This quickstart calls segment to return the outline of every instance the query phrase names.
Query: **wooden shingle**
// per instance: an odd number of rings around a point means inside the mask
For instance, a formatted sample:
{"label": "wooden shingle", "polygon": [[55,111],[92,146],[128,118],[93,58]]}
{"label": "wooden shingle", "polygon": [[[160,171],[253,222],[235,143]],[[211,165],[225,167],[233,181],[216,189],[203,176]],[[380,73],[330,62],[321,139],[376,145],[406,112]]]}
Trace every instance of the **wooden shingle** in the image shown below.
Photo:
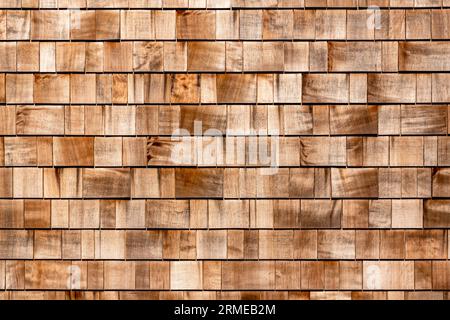
{"label": "wooden shingle", "polygon": [[30,40],[31,22],[31,12],[29,11],[8,10],[5,15],[6,19],[6,39],[11,40]]}
{"label": "wooden shingle", "polygon": [[344,200],[343,205],[342,226],[345,228],[368,228],[369,210],[369,201],[365,200]]}
{"label": "wooden shingle", "polygon": [[447,61],[446,57],[449,53],[449,48],[447,42],[437,42],[430,46],[424,42],[399,42],[399,70],[404,71],[446,71],[450,67],[446,65]]}
{"label": "wooden shingle", "polygon": [[163,67],[163,44],[159,42],[135,42],[133,49],[133,70],[138,71],[162,71]]}
{"label": "wooden shingle", "polygon": [[95,166],[100,167],[116,167],[122,165],[122,138],[106,138],[96,137],[94,144],[94,162]]}
{"label": "wooden shingle", "polygon": [[446,9],[444,10],[432,10],[431,13],[431,20],[432,38],[435,39],[445,39],[446,37],[446,30],[448,30],[450,21],[450,10]]}
{"label": "wooden shingle", "polygon": [[424,203],[424,227],[427,228],[440,227],[444,227],[448,225],[450,221],[449,222],[445,213],[449,204],[447,200],[425,200]]}
{"label": "wooden shingle", "polygon": [[5,99],[7,103],[17,103],[21,104],[34,102],[33,93],[33,85],[34,79],[32,74],[6,74],[6,83],[5,87],[6,91]]}
{"label": "wooden shingle", "polygon": [[240,290],[264,289],[269,290],[275,288],[275,264],[272,262],[248,262],[222,262],[222,288],[227,289],[231,288]]}
{"label": "wooden shingle", "polygon": [[135,262],[131,261],[127,262],[123,261],[105,261],[104,264],[104,271],[103,275],[104,279],[104,288],[108,290],[133,290],[136,284],[135,271]]}
{"label": "wooden shingle", "polygon": [[292,259],[294,251],[293,250],[293,232],[289,230],[287,231],[278,230],[276,231],[265,231],[261,230],[259,234],[259,259]]}
{"label": "wooden shingle", "polygon": [[239,15],[239,23],[240,29],[239,34],[240,34],[239,38],[242,40],[251,40],[262,39],[263,31],[263,13],[258,10],[240,10]]}
{"label": "wooden shingle", "polygon": [[70,37],[70,16],[69,11],[42,10],[44,11],[31,11],[31,40],[68,40]]}
{"label": "wooden shingle", "polygon": [[56,169],[52,168],[44,168],[44,196],[50,198],[78,198],[82,196],[82,168],[60,168]]}
{"label": "wooden shingle", "polygon": [[186,290],[201,289],[203,281],[202,272],[202,262],[189,262],[185,261],[183,262],[171,262],[170,268],[171,272],[170,283],[170,288],[180,290]]}
{"label": "wooden shingle", "polygon": [[356,71],[360,72],[369,71],[381,71],[382,66],[381,43],[373,42],[351,42],[347,43],[343,42],[329,42],[328,45],[329,62],[328,66],[330,71],[335,72],[341,72]]}
{"label": "wooden shingle", "polygon": [[116,40],[120,39],[120,12],[116,10],[95,10],[95,22],[96,40]]}
{"label": "wooden shingle", "polygon": [[377,17],[371,10],[347,10],[347,40],[373,40],[375,36],[375,25]]}
{"label": "wooden shingle", "polygon": [[375,74],[368,74],[368,102],[381,103],[414,103],[416,100],[416,82],[415,75],[411,74],[389,74],[385,75]]}
{"label": "wooden shingle", "polygon": [[355,235],[354,231],[318,231],[318,259],[354,259],[355,255]]}
{"label": "wooden shingle", "polygon": [[379,262],[363,262],[363,289],[376,289],[393,290],[398,289],[402,290],[415,288],[413,280],[414,276],[414,264],[409,261],[383,261]]}
{"label": "wooden shingle", "polygon": [[16,198],[42,198],[43,192],[43,180],[42,178],[43,174],[43,170],[40,168],[13,168],[13,196]]}
{"label": "wooden shingle", "polygon": [[446,234],[446,230],[427,230],[425,231],[407,231],[405,235],[406,255],[406,259],[446,259],[448,254],[447,250],[448,246]]}
{"label": "wooden shingle", "polygon": [[160,259],[162,256],[162,239],[160,231],[131,231],[126,233],[126,257],[129,259]]}
{"label": "wooden shingle", "polygon": [[2,247],[0,251],[0,255],[2,259],[33,259],[33,231],[17,230],[0,230],[0,236]]}
{"label": "wooden shingle", "polygon": [[247,74],[246,75],[230,74],[225,75],[217,75],[217,103],[249,103],[256,102],[256,76]]}
{"label": "wooden shingle", "polygon": [[173,200],[169,202],[160,200],[151,200],[146,202],[146,226],[150,228],[171,228],[175,229],[184,228],[188,228],[189,224],[189,202],[181,200]]}
{"label": "wooden shingle", "polygon": [[300,272],[301,262],[292,262],[288,261],[286,262],[280,261],[276,263],[275,279],[276,289],[280,290],[293,289],[299,289],[300,285],[301,271]]}
{"label": "wooden shingle", "polygon": [[51,219],[51,204],[49,200],[24,200],[24,226],[27,228],[49,228]]}
{"label": "wooden shingle", "polygon": [[225,259],[227,256],[227,232],[224,230],[211,231],[207,231],[199,230],[197,233],[197,244],[196,242],[197,250],[197,259]]}
{"label": "wooden shingle", "polygon": [[71,272],[70,268],[71,262],[55,261],[27,261],[25,264],[25,289],[42,289],[53,290],[70,289]]}
{"label": "wooden shingle", "polygon": [[89,201],[73,200],[69,200],[69,210],[70,214],[69,219],[69,227],[77,229],[98,228],[99,224],[99,210],[100,206],[99,201],[93,200]]}
{"label": "wooden shingle", "polygon": [[164,11],[153,11],[153,16],[155,28],[155,39],[163,39],[165,40],[170,39],[172,40],[176,38],[176,11],[170,10]]}
{"label": "wooden shingle", "polygon": [[331,166],[342,166],[346,164],[345,144],[345,140],[340,137],[327,138],[325,137],[316,137],[312,138],[300,138],[301,148],[301,162],[303,166],[314,166],[318,165]]}
{"label": "wooden shingle", "polygon": [[6,137],[3,142],[4,146],[4,159],[5,165],[10,166],[37,166],[37,142],[36,137]]}
{"label": "wooden shingle", "polygon": [[249,213],[249,202],[245,200],[228,200],[224,201],[218,200],[208,200],[208,219],[210,228],[239,228],[248,227],[250,218]]}
{"label": "wooden shingle", "polygon": [[145,40],[154,39],[154,35],[153,24],[152,17],[153,19],[152,11],[142,10],[133,10],[129,11],[121,11],[120,21],[121,23],[120,27],[122,40]]}
{"label": "wooden shingle", "polygon": [[423,228],[423,205],[421,200],[392,200],[392,228]]}
{"label": "wooden shingle", "polygon": [[96,11],[89,11],[75,10],[70,13],[70,38],[73,40],[96,40]]}
{"label": "wooden shingle", "polygon": [[40,67],[40,71],[43,72],[56,72],[56,46],[54,42],[40,42],[40,62],[39,60]]}
{"label": "wooden shingle", "polygon": [[33,103],[49,103],[53,104],[64,103],[69,103],[70,99],[70,77],[67,75],[49,75],[34,75],[34,88],[33,90],[34,94]]}
{"label": "wooden shingle", "polygon": [[34,236],[34,259],[61,259],[62,255],[62,235],[60,231],[36,230]]}
{"label": "wooden shingle", "polygon": [[82,72],[85,70],[86,52],[86,47],[85,43],[56,43],[56,70],[59,72]]}
{"label": "wooden shingle", "polygon": [[305,103],[347,103],[349,98],[349,79],[348,75],[342,74],[333,75],[317,74],[308,74],[303,77],[302,85],[303,101]]}
{"label": "wooden shingle", "polygon": [[[24,202],[21,200],[0,200],[0,208],[3,214],[0,219],[0,228],[22,228],[24,225],[24,217],[23,213],[24,209]],[[8,170],[11,175],[8,177],[6,174],[2,173],[5,182],[2,183],[9,184],[8,190],[5,190],[9,193],[4,193],[4,197],[11,197],[12,193],[12,170]],[[0,171],[5,171],[4,169]]]}
{"label": "wooden shingle", "polygon": [[375,39],[393,39],[404,40],[405,38],[406,28],[405,10],[399,9],[395,9],[387,11],[381,11],[381,18],[380,25],[375,30]]}
{"label": "wooden shingle", "polygon": [[324,271],[324,261],[301,261],[301,290],[305,290],[324,289],[325,274]]}
{"label": "wooden shingle", "polygon": [[329,200],[301,200],[301,226],[304,228],[339,228],[341,225],[342,205],[342,201],[336,200],[331,201]]}
{"label": "wooden shingle", "polygon": [[17,57],[16,43],[12,42],[13,43],[5,42],[0,44],[0,52],[4,58],[0,64],[0,71],[5,72],[15,72],[17,67],[16,57]]}
{"label": "wooden shingle", "polygon": [[53,149],[54,162],[56,166],[92,166],[94,163],[94,140],[91,138],[73,138],[55,137],[54,140],[54,151]]}
{"label": "wooden shingle", "polygon": [[215,39],[215,27],[214,29],[216,18],[215,11],[207,11],[194,10],[190,11],[177,11],[176,21],[177,27],[177,39]]}
{"label": "wooden shingle", "polygon": [[[402,112],[401,123],[401,128],[402,134],[442,134],[446,132],[447,122],[447,107],[444,105],[434,105],[436,106],[420,105],[415,106],[407,105],[402,105],[401,108]],[[426,118],[426,126],[422,119]]]}
{"label": "wooden shingle", "polygon": [[432,288],[438,290],[447,289],[450,287],[449,278],[449,265],[447,261],[433,261],[432,264]]}
{"label": "wooden shingle", "polygon": [[132,70],[133,60],[133,48],[131,43],[127,42],[108,42],[104,44],[104,72],[124,72]]}
{"label": "wooden shingle", "polygon": [[23,135],[59,135],[64,133],[64,108],[61,106],[42,106],[38,107],[28,106],[18,106],[16,109],[16,133]]}
{"label": "wooden shingle", "polygon": [[420,39],[431,38],[431,14],[430,10],[422,10],[418,11],[414,10],[406,10],[406,39]]}
{"label": "wooden shingle", "polygon": [[390,140],[390,162],[391,166],[423,166],[423,141],[422,137],[392,137]]}
{"label": "wooden shingle", "polygon": [[292,39],[293,33],[293,10],[263,10],[263,39],[267,40],[274,39]]}
{"label": "wooden shingle", "polygon": [[346,10],[328,10],[330,11],[317,10],[316,13],[316,36],[315,36],[317,40],[339,40],[346,39]]}
{"label": "wooden shingle", "polygon": [[118,197],[121,198],[127,198],[131,196],[130,177],[130,169],[83,169],[83,196],[87,198],[105,197],[110,198]]}
{"label": "wooden shingle", "polygon": [[332,168],[332,191],[334,197],[353,198],[351,197],[364,198],[378,197],[378,169],[336,169]]}
{"label": "wooden shingle", "polygon": [[25,261],[7,261],[5,264],[5,289],[25,289]]}
{"label": "wooden shingle", "polygon": [[380,246],[379,239],[380,239],[379,230],[357,230],[355,236],[355,255],[356,259],[379,259]]}
{"label": "wooden shingle", "polygon": [[447,185],[447,184],[449,177],[449,173],[447,169],[443,168],[441,169],[435,169],[433,172],[433,196],[440,197],[446,197],[449,193],[450,191]]}
{"label": "wooden shingle", "polygon": [[224,39],[228,39],[239,40],[239,29],[240,25],[239,20],[239,16],[240,12],[237,10],[235,11],[221,10],[216,12],[216,26],[215,24],[216,32],[216,39],[219,40]]}

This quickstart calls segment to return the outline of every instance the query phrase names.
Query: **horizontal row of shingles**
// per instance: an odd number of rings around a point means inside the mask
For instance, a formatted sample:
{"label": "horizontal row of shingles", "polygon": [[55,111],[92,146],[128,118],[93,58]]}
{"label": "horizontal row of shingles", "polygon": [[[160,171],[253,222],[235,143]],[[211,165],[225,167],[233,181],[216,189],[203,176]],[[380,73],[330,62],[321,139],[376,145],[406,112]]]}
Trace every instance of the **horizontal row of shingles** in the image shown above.
{"label": "horizontal row of shingles", "polygon": [[[276,135],[281,136],[340,135],[447,135],[447,105],[387,105],[377,106],[355,105],[321,105],[309,106],[287,105],[283,106],[271,105],[261,105],[255,106],[239,105],[219,106],[213,105],[191,106],[172,106],[5,106],[0,109],[0,134],[7,136],[16,135],[70,135],[74,136],[87,135],[128,136],[132,135],[145,136],[151,135],[168,136],[211,136],[257,136]],[[356,138],[348,137],[350,141],[362,143]],[[428,137],[424,140],[432,140],[437,138]],[[426,125],[422,119],[427,119]],[[45,118],[45,122],[40,121]]]}
{"label": "horizontal row of shingles", "polygon": [[[450,208],[450,202],[445,200],[394,199],[362,200],[211,200],[34,200],[0,200],[0,208],[3,214],[0,219],[0,229],[100,229],[175,229],[167,235],[173,235],[173,242],[185,237],[176,229],[273,229],[337,229],[341,228],[382,229],[395,229],[446,228],[450,227],[450,220],[444,211]],[[233,242],[233,237],[238,242],[244,241],[248,244],[243,247],[252,247],[251,243],[258,234],[253,231],[230,232],[229,244]],[[316,232],[313,230],[309,233],[303,231],[297,235],[314,242]],[[369,239],[377,233],[361,232]],[[305,255],[301,258],[314,257],[317,255]]]}
{"label": "horizontal row of shingles", "polygon": [[[450,206],[447,200],[425,200],[424,205],[421,200],[410,199],[404,200],[396,200],[214,200],[47,200],[0,200],[0,207],[4,215],[0,221],[0,228],[57,229],[142,229],[146,228],[179,229],[256,228],[254,229],[281,228],[305,229],[318,228],[357,228],[370,229],[429,228],[446,228],[450,226],[450,221],[442,212]],[[240,233],[234,234],[240,239],[253,239],[250,234]]]}
{"label": "horizontal row of shingles", "polygon": [[110,103],[119,104],[165,103],[178,104],[239,103],[243,104],[256,103],[302,103],[306,104],[373,103],[450,103],[450,73],[420,74],[310,74],[291,73],[292,74],[130,74],[5,74],[0,74],[0,103],[17,104],[106,104]]}
{"label": "horizontal row of shingles", "polygon": [[450,6],[450,0],[116,0],[112,1],[102,0],[1,0],[0,7],[7,8],[38,8],[42,9],[53,8],[153,8],[187,8],[198,9],[211,8],[215,9],[244,8],[276,8],[280,9],[293,7],[298,8],[312,7],[325,8],[356,7],[367,7],[371,6],[388,7],[396,8],[401,7],[417,7],[415,8]]}
{"label": "horizontal row of shingles", "polygon": [[[97,136],[172,136],[176,143],[176,137],[187,136],[226,136],[230,139],[235,136],[242,139],[257,136],[321,136],[325,135],[338,136],[377,135],[381,136],[390,135],[448,135],[448,105],[438,105],[324,105],[305,106],[299,105],[235,105],[221,106],[213,105],[111,106],[19,106],[11,105],[0,108],[0,134],[6,136],[51,135],[58,136],[63,135],[78,136],[82,135]],[[348,137],[347,142],[360,147],[365,137]],[[424,137],[425,145],[435,144],[436,137]],[[436,161],[425,164],[437,165]],[[359,150],[356,155],[361,155]],[[436,149],[432,146],[430,150]]]}
{"label": "horizontal row of shingles", "polygon": [[[294,229],[329,228],[395,229],[404,228],[450,228],[450,220],[444,212],[450,208],[449,200],[437,200],[397,199],[391,200],[381,199],[378,200],[174,200],[0,200],[0,207],[4,215],[0,221],[0,228],[78,229],[141,229],[145,228],[180,229],[221,229],[225,228],[242,229],[252,228],[259,229],[275,228],[280,229],[290,228]],[[240,233],[234,234],[240,239],[253,239],[250,234]]]}
{"label": "horizontal row of shingles", "polygon": [[1,196],[5,198],[116,198],[266,198],[372,198],[383,198],[418,197],[422,198],[437,197],[450,197],[450,170],[446,168],[437,169],[363,168],[356,169],[352,168],[341,169],[335,168],[288,168],[240,169],[206,168],[124,169],[107,169],[97,168],[86,169],[68,168],[62,169],[46,168],[1,168]]}
{"label": "horizontal row of shingles", "polygon": [[321,166],[346,167],[438,167],[450,166],[450,137],[411,137],[399,136],[397,137],[235,137],[193,137],[171,138],[152,137],[148,138],[124,137],[0,137],[0,166],[13,167],[31,167],[35,166],[46,167],[124,167],[168,166],[241,167],[315,167]]}
{"label": "horizontal row of shingles", "polygon": [[21,11],[9,10],[0,10],[0,40],[134,40],[147,40],[162,39],[166,40],[185,39],[236,40],[285,40],[289,39],[342,40],[364,40],[449,39],[447,29],[450,25],[450,10],[430,10],[382,10],[378,11],[366,10],[212,10],[204,11],[146,10],[97,10],[93,11],[69,10]]}
{"label": "horizontal row of shingles", "polygon": [[59,43],[43,42],[0,42],[0,53],[5,57],[0,63],[0,72],[93,72],[97,73],[108,72],[267,72],[387,72],[407,71],[445,72],[450,71],[450,42],[292,42],[197,42],[94,42]]}
{"label": "horizontal row of shingles", "polygon": [[129,230],[103,230],[99,231],[77,230],[40,230],[30,231],[0,230],[0,240],[2,244],[0,251],[0,259],[46,260],[51,259],[76,260],[169,260],[173,259],[192,260],[232,260],[236,259],[283,260],[303,259],[336,260],[388,260],[392,259],[405,260],[448,260],[448,239],[446,230],[313,230],[309,231],[277,230],[249,230],[243,231],[227,230],[151,231]]}
{"label": "horizontal row of shingles", "polygon": [[[392,42],[299,42],[183,42],[57,42],[0,42],[0,53],[5,57],[0,63],[0,72],[90,72],[197,72],[341,72],[345,71],[364,72],[398,71],[398,42]],[[400,71],[432,70],[437,71],[450,71],[447,61],[450,55],[450,42],[409,42],[400,44]],[[429,55],[442,60],[440,65],[431,64],[431,60],[419,61]]]}
{"label": "horizontal row of shingles", "polygon": [[56,291],[32,290],[23,291],[23,289],[11,291],[0,291],[0,299],[9,300],[216,300],[251,300],[255,301],[262,300],[449,300],[449,295],[447,291],[429,291],[425,290],[411,291],[372,291],[368,290],[360,291],[335,291],[331,290],[325,291],[285,291],[281,290],[273,291],[192,291],[160,291],[156,290],[146,291],[116,291],[112,290],[104,291],[99,290],[67,291],[60,290]]}
{"label": "horizontal row of shingles", "polygon": [[202,262],[192,261],[153,262],[109,261],[100,262],[90,261],[71,262],[67,261],[0,261],[1,287],[32,290],[166,290],[415,290],[449,290],[450,263],[446,261],[419,262],[409,261],[309,261],[296,262],[292,261],[206,261]]}

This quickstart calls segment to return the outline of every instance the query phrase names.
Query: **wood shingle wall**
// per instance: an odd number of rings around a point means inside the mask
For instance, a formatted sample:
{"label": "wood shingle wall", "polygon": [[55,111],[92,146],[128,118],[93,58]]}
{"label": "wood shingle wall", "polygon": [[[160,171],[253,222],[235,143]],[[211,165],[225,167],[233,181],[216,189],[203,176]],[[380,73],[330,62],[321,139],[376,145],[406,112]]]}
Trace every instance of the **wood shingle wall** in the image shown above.
{"label": "wood shingle wall", "polygon": [[450,134],[450,0],[0,0],[0,299],[446,299],[450,297]]}

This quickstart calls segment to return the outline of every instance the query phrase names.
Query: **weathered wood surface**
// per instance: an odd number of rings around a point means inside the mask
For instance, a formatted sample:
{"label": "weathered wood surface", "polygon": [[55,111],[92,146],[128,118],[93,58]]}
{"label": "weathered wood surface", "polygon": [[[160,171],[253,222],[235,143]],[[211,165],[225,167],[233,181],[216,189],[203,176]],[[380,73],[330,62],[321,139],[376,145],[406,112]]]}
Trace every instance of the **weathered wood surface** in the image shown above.
{"label": "weathered wood surface", "polygon": [[450,86],[450,0],[385,1],[351,0],[0,0],[0,299],[450,299],[450,153],[449,122]]}

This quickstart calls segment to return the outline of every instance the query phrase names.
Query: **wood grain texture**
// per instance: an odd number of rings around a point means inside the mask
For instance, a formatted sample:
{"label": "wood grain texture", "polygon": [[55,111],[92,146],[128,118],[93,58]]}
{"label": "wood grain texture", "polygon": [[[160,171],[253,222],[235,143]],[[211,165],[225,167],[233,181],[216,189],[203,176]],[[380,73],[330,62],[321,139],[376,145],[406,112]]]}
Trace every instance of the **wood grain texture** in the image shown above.
{"label": "wood grain texture", "polygon": [[449,130],[450,76],[450,0],[77,0],[28,1],[0,0],[0,237],[0,299],[60,300],[65,299],[178,299],[195,300],[218,299],[268,300],[279,299],[448,299],[450,287],[449,243],[450,213],[450,147]]}

